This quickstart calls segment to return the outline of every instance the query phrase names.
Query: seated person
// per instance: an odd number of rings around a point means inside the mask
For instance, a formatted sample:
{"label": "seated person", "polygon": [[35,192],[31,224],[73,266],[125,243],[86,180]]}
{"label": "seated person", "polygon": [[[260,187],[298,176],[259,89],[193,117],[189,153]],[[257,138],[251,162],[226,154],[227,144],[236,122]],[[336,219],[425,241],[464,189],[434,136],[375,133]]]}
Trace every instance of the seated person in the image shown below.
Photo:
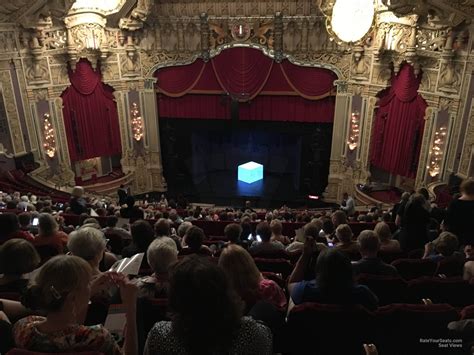
{"label": "seated person", "polygon": [[329,218],[323,217],[322,219],[321,217],[322,223],[321,230],[319,236],[327,239],[328,244],[329,242],[334,243],[335,239],[336,239],[335,234],[335,229],[331,219]]}
{"label": "seated person", "polygon": [[169,219],[164,218],[160,218],[155,224],[154,227],[155,237],[158,238],[164,237],[168,237],[175,241],[177,249],[181,250],[182,246],[181,241],[178,237],[177,235],[172,235],[171,231],[171,227]]}
{"label": "seated person", "polygon": [[177,230],[177,236],[182,243],[183,241],[185,236],[189,228],[190,228],[193,226],[191,222],[187,221],[185,221],[180,224]]}
{"label": "seated person", "polygon": [[140,209],[140,207],[135,205],[135,200],[133,196],[128,196],[126,199],[126,207],[121,208],[120,211],[120,215],[122,218],[137,219],[142,219],[144,218],[144,214],[143,210]]}
{"label": "seated person", "polygon": [[242,244],[240,237],[242,233],[242,228],[239,224],[235,223],[229,223],[224,229],[224,236],[226,237],[228,241],[226,243],[227,245],[231,244],[235,244],[240,245]]}
{"label": "seated person", "polygon": [[249,317],[242,317],[242,305],[230,284],[223,270],[206,258],[191,256],[184,259],[172,267],[170,273],[170,283],[169,302],[172,321],[163,321],[156,323],[149,333],[145,346],[144,355],[156,354],[251,354],[268,355],[272,354],[272,335],[268,328]]}
{"label": "seated person", "polygon": [[117,227],[118,219],[116,216],[108,216],[106,222],[107,223],[107,227],[101,230],[105,234],[109,233],[114,234],[120,236],[120,238],[125,239],[131,239],[131,235],[128,231],[123,228],[119,227]]}
{"label": "seated person", "polygon": [[466,263],[464,264],[464,268],[463,277],[465,280],[469,280],[473,278],[474,276],[474,249],[472,245],[468,245],[464,248]]}
{"label": "seated person", "polygon": [[458,241],[457,237],[453,234],[449,232],[442,232],[437,239],[432,242],[427,243],[425,246],[425,251],[422,259],[430,259],[436,262],[438,262],[447,257],[451,257],[455,259],[459,259],[460,261],[464,261],[464,255],[458,252]]}
{"label": "seated person", "polygon": [[84,192],[84,191],[83,187],[79,186],[75,186],[73,189],[71,197],[69,203],[70,212],[77,215],[80,215],[84,213],[87,213],[87,203],[85,199],[83,198]]}
{"label": "seated person", "polygon": [[0,213],[0,245],[10,239],[19,238],[27,240],[31,242],[35,239],[29,232],[20,230],[20,227],[17,215],[13,213]]}
{"label": "seated person", "polygon": [[286,245],[290,244],[290,239],[286,236],[282,235],[282,223],[277,219],[273,219],[270,223],[270,228],[272,232],[271,242],[272,241],[276,241],[280,242],[284,245]]}
{"label": "seated person", "polygon": [[91,275],[94,277],[98,276],[102,273],[99,268],[99,265],[102,259],[106,249],[106,241],[103,232],[95,228],[89,227],[84,227],[70,234],[67,246],[70,253],[83,259],[91,266]]}
{"label": "seated person", "polygon": [[306,302],[313,302],[325,304],[336,304],[347,305],[358,304],[363,306],[370,310],[375,310],[378,305],[378,299],[365,285],[357,285],[354,280],[352,266],[349,258],[343,253],[336,249],[328,249],[321,252],[317,260],[315,271],[315,278],[310,281],[303,281],[305,259],[310,257],[315,247],[313,238],[306,238],[304,251],[297,263],[289,279],[289,289],[292,302],[297,305]]}
{"label": "seated person", "polygon": [[37,233],[37,228],[31,225],[32,218],[32,214],[28,212],[24,212],[20,214],[19,213],[18,218],[20,226],[20,230],[31,234],[33,238],[33,234]]}
{"label": "seated person", "polygon": [[[91,277],[91,269],[88,263],[76,256],[61,255],[53,258],[46,262],[34,280],[30,283],[22,301],[25,307],[34,310],[42,310],[47,317],[32,316],[21,319],[14,325],[13,332],[16,347],[34,352],[65,352],[96,351],[108,355],[117,355],[123,353],[109,331],[100,325],[88,326],[82,325],[87,312],[91,289],[95,285],[90,285]],[[120,274],[110,274],[116,284],[120,287],[121,297],[126,310],[126,325],[124,348],[125,354],[137,354],[136,303],[136,287]]]}
{"label": "seated person", "polygon": [[194,227],[189,228],[186,234],[185,239],[188,247],[184,247],[181,251],[184,255],[195,254],[211,256],[213,254],[212,250],[208,247],[202,244],[205,239],[205,235],[202,229],[196,226],[192,226]]}
{"label": "seated person", "polygon": [[38,229],[39,232],[33,243],[36,247],[37,246],[49,245],[55,248],[59,254],[63,254],[65,246],[67,245],[68,235],[63,232],[59,230],[58,224],[53,216],[47,213],[41,213],[38,218],[39,218]]}
{"label": "seated person", "polygon": [[353,269],[355,274],[367,274],[385,276],[399,276],[397,269],[393,266],[385,263],[379,258],[376,256],[380,248],[380,240],[373,230],[363,230],[358,237],[358,242],[360,246],[360,251],[362,258],[358,261],[352,263]]}
{"label": "seated person", "polygon": [[251,255],[257,255],[270,254],[275,252],[284,251],[284,246],[281,242],[277,241],[271,241],[272,232],[267,222],[262,222],[257,225],[256,232],[257,236],[260,236],[261,241],[254,241],[250,247],[249,251]]}
{"label": "seated person", "polygon": [[148,248],[147,253],[147,260],[150,267],[153,272],[152,276],[146,276],[139,279],[138,283],[139,293],[139,297],[156,298],[167,298],[169,286],[168,273],[170,266],[177,262],[178,251],[175,243],[170,237],[161,237],[153,241]]}
{"label": "seated person", "polygon": [[352,240],[353,234],[351,228],[346,224],[340,224],[336,229],[335,235],[338,242],[335,246],[338,250],[347,254],[351,256],[359,252],[359,247],[358,243]]}
{"label": "seated person", "polygon": [[388,224],[384,222],[380,222],[375,226],[374,231],[380,239],[380,250],[384,252],[400,252],[401,250],[399,242],[397,240],[393,240],[392,237],[390,228]]}
{"label": "seated person", "polygon": [[0,246],[0,274],[4,274],[0,278],[0,292],[6,292],[21,293],[26,287],[28,283],[28,279],[24,278],[24,275],[33,271],[39,265],[41,260],[34,246],[29,242],[23,239],[15,239],[17,238],[9,240]]}
{"label": "seated person", "polygon": [[219,258],[219,266],[223,269],[237,293],[245,303],[247,309],[251,308],[257,301],[263,301],[272,304],[279,309],[283,310],[286,306],[287,302],[285,295],[281,288],[272,280],[265,279],[257,267],[254,260],[247,251],[240,246],[232,244],[224,248]]}
{"label": "seated person", "polygon": [[[130,228],[132,239],[132,243],[123,249],[121,253],[122,257],[130,257],[138,253],[146,253],[147,250],[152,241],[155,239],[155,234],[153,228],[150,223],[144,220],[137,220],[132,224]],[[144,263],[146,263],[145,258],[144,259]]]}

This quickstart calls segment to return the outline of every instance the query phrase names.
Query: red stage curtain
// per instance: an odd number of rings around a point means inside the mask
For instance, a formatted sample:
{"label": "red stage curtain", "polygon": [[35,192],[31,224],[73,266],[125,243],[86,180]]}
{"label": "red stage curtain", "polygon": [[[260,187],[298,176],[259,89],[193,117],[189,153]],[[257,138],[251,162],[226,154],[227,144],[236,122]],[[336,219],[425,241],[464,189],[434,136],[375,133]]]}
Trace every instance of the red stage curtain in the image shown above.
{"label": "red stage curtain", "polygon": [[[334,99],[325,99],[335,94],[333,82],[338,78],[334,73],[326,69],[307,67],[299,67],[285,60],[281,63],[275,63],[258,49],[244,48],[232,48],[224,51],[206,64],[200,59],[189,65],[161,69],[156,71],[159,115],[163,117],[190,118],[229,118],[230,97],[225,95],[230,94],[238,98],[241,93],[249,94],[250,103],[241,103],[240,108],[240,119],[249,120],[267,120],[313,122],[332,122],[334,113]],[[198,95],[193,98],[187,96]]]}
{"label": "red stage curtain", "polygon": [[371,165],[384,170],[393,174],[414,178],[416,174],[421,146],[424,126],[424,117],[427,104],[417,91],[422,77],[415,77],[413,67],[406,63],[401,69],[398,75],[392,77],[391,87],[383,91],[380,96],[378,109],[376,114],[371,143]]}
{"label": "red stage curtain", "polygon": [[113,89],[109,86],[102,83],[100,71],[94,71],[87,60],[82,59],[77,63],[75,72],[69,71],[69,77],[71,84],[61,95],[64,103],[63,114],[71,162],[102,156],[110,156],[121,153],[121,144],[117,110],[113,95]]}

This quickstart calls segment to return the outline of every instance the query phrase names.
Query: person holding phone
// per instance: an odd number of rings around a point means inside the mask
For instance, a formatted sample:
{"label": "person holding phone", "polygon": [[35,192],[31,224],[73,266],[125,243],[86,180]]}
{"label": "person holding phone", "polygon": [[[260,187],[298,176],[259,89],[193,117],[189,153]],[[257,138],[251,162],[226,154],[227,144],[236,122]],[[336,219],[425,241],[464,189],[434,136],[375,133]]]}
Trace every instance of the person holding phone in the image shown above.
{"label": "person holding phone", "polygon": [[262,239],[259,241],[257,240],[253,242],[249,249],[250,254],[253,255],[262,254],[266,254],[275,252],[284,251],[285,247],[281,242],[277,241],[271,241],[272,231],[268,223],[266,222],[262,222],[257,225],[256,232],[257,238],[259,237]]}

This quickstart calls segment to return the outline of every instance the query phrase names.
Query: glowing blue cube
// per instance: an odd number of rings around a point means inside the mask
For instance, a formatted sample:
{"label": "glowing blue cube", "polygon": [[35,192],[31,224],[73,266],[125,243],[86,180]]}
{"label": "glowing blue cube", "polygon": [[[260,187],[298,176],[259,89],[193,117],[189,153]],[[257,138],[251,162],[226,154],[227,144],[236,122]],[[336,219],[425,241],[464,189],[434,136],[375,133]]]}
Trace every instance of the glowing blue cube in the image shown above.
{"label": "glowing blue cube", "polygon": [[238,166],[238,180],[249,184],[259,181],[263,179],[263,165],[259,164],[255,162],[252,161]]}

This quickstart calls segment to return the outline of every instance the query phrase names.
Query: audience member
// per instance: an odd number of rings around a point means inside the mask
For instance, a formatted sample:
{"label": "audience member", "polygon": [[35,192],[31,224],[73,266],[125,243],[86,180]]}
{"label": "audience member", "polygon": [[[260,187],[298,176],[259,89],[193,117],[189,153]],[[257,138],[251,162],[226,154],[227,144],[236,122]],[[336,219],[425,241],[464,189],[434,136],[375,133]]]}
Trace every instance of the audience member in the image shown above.
{"label": "audience member", "polygon": [[[153,228],[147,221],[143,220],[138,220],[133,223],[130,228],[132,239],[132,243],[128,246],[123,249],[121,253],[123,257],[130,257],[138,253],[146,253],[149,246],[154,239],[155,235]],[[144,258],[144,263],[146,263],[146,258]]]}
{"label": "audience member", "polygon": [[0,292],[8,292],[21,293],[26,287],[28,283],[28,279],[23,277],[24,275],[33,271],[39,265],[41,260],[37,252],[31,243],[23,239],[14,238],[9,240],[0,246],[0,276]]}
{"label": "audience member", "polygon": [[404,218],[403,216],[399,238],[400,246],[403,251],[410,251],[416,249],[422,249],[428,240],[428,225],[430,220],[430,216],[429,212],[426,208],[426,201],[422,194],[415,194],[411,196],[404,209]]}
{"label": "audience member", "polygon": [[70,253],[83,259],[91,266],[91,275],[94,277],[101,274],[99,267],[99,265],[102,259],[106,249],[106,241],[103,232],[95,228],[89,227],[85,227],[73,232],[69,236],[67,246]]}
{"label": "audience member", "polygon": [[356,284],[354,280],[352,266],[348,257],[343,253],[336,249],[329,249],[324,251],[319,255],[316,266],[315,275],[315,279],[308,281],[303,281],[305,259],[310,257],[314,248],[314,242],[313,238],[307,238],[305,242],[305,247],[302,255],[298,261],[292,274],[289,279],[291,299],[295,304],[300,304],[306,302],[313,302],[327,304],[359,304],[370,310],[375,310],[378,305],[378,298],[365,286]]}
{"label": "audience member", "polygon": [[241,243],[240,237],[242,233],[242,228],[239,224],[235,223],[229,223],[224,229],[224,235],[228,241],[229,244],[236,244],[240,245]]}
{"label": "audience member", "polygon": [[446,220],[445,222],[448,230],[457,236],[461,245],[474,245],[474,179],[466,179],[460,186],[461,196],[457,199],[452,200],[448,208]]}
{"label": "audience member", "polygon": [[399,242],[397,240],[393,240],[392,237],[390,227],[386,222],[380,222],[375,226],[374,231],[380,240],[380,250],[384,252],[400,252],[401,250]]}
{"label": "audience member", "polygon": [[196,226],[191,226],[193,227],[189,228],[186,234],[185,239],[187,246],[182,249],[183,254],[187,255],[188,254],[195,254],[211,256],[212,254],[212,250],[206,246],[202,244],[205,239],[205,235],[202,229]]}
{"label": "audience member", "polygon": [[401,226],[404,215],[406,205],[411,196],[409,192],[403,192],[401,196],[401,201],[396,204],[395,205],[392,210],[392,219],[395,223],[397,226]]}
{"label": "audience member", "polygon": [[[15,324],[13,331],[16,347],[36,352],[63,352],[96,351],[109,355],[122,354],[121,350],[109,332],[102,325],[88,326],[82,325],[86,316],[90,294],[90,288],[91,272],[89,264],[79,257],[71,256],[56,256],[44,264],[41,270],[29,286],[22,301],[27,308],[43,311],[47,317],[32,316],[22,319]],[[115,273],[113,281],[120,286],[122,302],[125,304],[127,324],[125,334],[124,353],[133,355],[137,353],[136,310],[136,287],[125,278]]]}
{"label": "audience member", "polygon": [[331,216],[331,220],[333,224],[333,227],[336,228],[340,225],[343,224],[347,224],[347,218],[346,214],[342,211],[338,210],[340,211],[335,211]]}
{"label": "audience member", "polygon": [[34,246],[42,246],[47,245],[51,246],[55,248],[59,254],[63,253],[68,241],[68,235],[65,233],[59,230],[58,224],[53,216],[47,213],[41,213],[38,218],[38,234],[33,242]]}
{"label": "audience member", "polygon": [[75,214],[79,215],[83,213],[87,213],[87,204],[85,199],[83,198],[84,190],[81,186],[75,186],[73,189],[71,198],[69,202],[69,206],[70,210],[73,214]]}
{"label": "audience member", "polygon": [[138,283],[139,293],[139,297],[154,298],[164,298],[168,297],[169,283],[168,273],[170,266],[177,262],[178,251],[175,243],[170,237],[162,237],[153,241],[148,248],[147,255],[148,264],[153,272],[152,276],[146,276],[139,279]]}
{"label": "audience member", "polygon": [[257,225],[256,232],[257,238],[261,238],[260,242],[259,240],[254,241],[249,249],[250,254],[254,255],[261,254],[267,254],[284,250],[284,246],[281,242],[277,241],[271,241],[272,232],[267,222],[262,222]]}
{"label": "audience member", "polygon": [[429,242],[425,245],[425,249],[423,257],[425,259],[430,259],[436,262],[441,260],[446,257],[453,257],[461,259],[464,259],[464,257],[461,253],[457,252],[459,246],[458,239],[455,235],[449,232],[442,232],[437,239],[436,238],[433,242]]}
{"label": "audience member", "polygon": [[341,210],[345,212],[347,216],[350,216],[354,215],[355,211],[355,202],[353,198],[346,192],[344,192],[343,195],[343,200],[341,206]]}
{"label": "audience member", "polygon": [[20,227],[17,215],[13,213],[0,213],[0,245],[10,239],[17,238],[24,239],[31,242],[35,239],[29,232],[20,230]]}
{"label": "audience member", "polygon": [[271,239],[271,241],[276,241],[282,243],[283,245],[287,245],[290,244],[290,239],[286,236],[282,235],[282,231],[283,227],[281,221],[277,219],[274,219],[269,223],[272,234]]}
{"label": "audience member", "polygon": [[247,317],[242,317],[242,307],[224,272],[216,265],[204,258],[192,256],[186,258],[174,266],[171,270],[170,281],[169,304],[172,314],[171,321],[157,322],[149,333],[145,348],[144,354],[225,354],[272,354],[272,335],[268,328]]}
{"label": "audience member", "polygon": [[258,269],[253,259],[247,251],[238,245],[233,244],[228,246],[223,249],[219,259],[219,266],[223,269],[237,293],[245,303],[249,310],[257,301],[263,301],[272,304],[279,309],[283,310],[287,303],[285,295],[280,287],[274,281],[264,278]]}
{"label": "audience member", "polygon": [[374,231],[368,230],[363,230],[358,237],[358,242],[360,246],[359,250],[362,257],[360,260],[352,263],[353,269],[355,274],[367,274],[385,276],[398,276],[398,271],[394,266],[384,263],[377,255],[381,245],[380,239]]}
{"label": "audience member", "polygon": [[116,216],[108,216],[106,220],[106,228],[102,229],[102,231],[105,235],[109,234],[113,234],[118,236],[122,239],[131,239],[131,235],[128,231],[121,227],[117,227],[118,219]]}
{"label": "audience member", "polygon": [[121,208],[120,211],[120,215],[122,218],[137,219],[143,219],[144,217],[144,212],[139,208],[140,207],[135,205],[135,200],[133,196],[128,196],[126,199],[126,207]]}
{"label": "audience member", "polygon": [[351,228],[346,224],[340,224],[336,229],[336,233],[335,233],[337,241],[338,241],[335,247],[342,252],[346,253],[350,256],[359,252],[359,247],[358,243],[352,240],[353,234]]}

